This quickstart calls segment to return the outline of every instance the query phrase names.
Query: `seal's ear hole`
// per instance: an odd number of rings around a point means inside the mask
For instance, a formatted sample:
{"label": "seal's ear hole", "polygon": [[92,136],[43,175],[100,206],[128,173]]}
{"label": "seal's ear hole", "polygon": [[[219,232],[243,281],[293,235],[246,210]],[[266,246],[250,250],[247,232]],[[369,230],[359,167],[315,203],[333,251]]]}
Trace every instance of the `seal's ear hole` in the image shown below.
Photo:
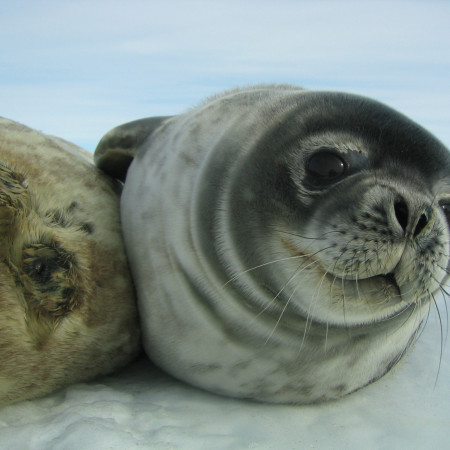
{"label": "seal's ear hole", "polygon": [[340,155],[331,150],[324,149],[317,152],[310,156],[306,163],[306,173],[321,182],[332,182],[344,175],[347,168],[347,164]]}

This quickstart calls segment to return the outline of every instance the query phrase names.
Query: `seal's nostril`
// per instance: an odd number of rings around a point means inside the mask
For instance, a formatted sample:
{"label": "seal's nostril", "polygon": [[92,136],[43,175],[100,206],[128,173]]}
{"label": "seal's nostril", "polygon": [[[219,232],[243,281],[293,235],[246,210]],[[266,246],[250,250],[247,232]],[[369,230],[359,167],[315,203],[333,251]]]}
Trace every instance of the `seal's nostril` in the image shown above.
{"label": "seal's nostril", "polygon": [[[425,228],[429,221],[429,215],[427,210],[422,209],[422,213],[419,215],[414,212],[409,210],[407,203],[402,198],[395,200],[394,207],[394,211],[396,220],[405,233],[408,230],[408,233],[412,233],[414,237],[417,237]],[[408,224],[410,224],[410,228],[408,228]],[[418,218],[416,222],[416,217]]]}
{"label": "seal's nostril", "polygon": [[427,215],[423,213],[420,217],[416,225],[414,232],[414,236],[418,236],[428,223],[428,219]]}
{"label": "seal's nostril", "polygon": [[408,208],[405,201],[403,200],[399,200],[394,203],[394,209],[396,218],[398,222],[404,231],[406,230],[408,223]]}

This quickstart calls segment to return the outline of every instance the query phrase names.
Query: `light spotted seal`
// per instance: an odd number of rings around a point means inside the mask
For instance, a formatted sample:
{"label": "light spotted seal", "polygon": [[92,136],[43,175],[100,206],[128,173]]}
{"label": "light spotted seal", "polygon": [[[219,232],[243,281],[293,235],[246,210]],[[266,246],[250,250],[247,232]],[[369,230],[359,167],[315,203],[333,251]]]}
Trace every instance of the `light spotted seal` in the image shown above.
{"label": "light spotted seal", "polygon": [[145,349],[157,364],[180,379],[216,393],[271,402],[306,403],[334,399],[352,392],[383,376],[403,355],[412,342],[446,280],[449,264],[450,159],[448,150],[428,132],[395,110],[368,98],[342,93],[308,91],[289,86],[259,86],[225,93],[184,114],[170,118],[154,118],[127,124],[108,133],[100,142],[95,156],[98,166],[127,176],[121,203],[125,241],[137,289]]}
{"label": "light spotted seal", "polygon": [[106,176],[94,166],[91,154],[63,140],[48,136],[6,119],[0,119],[0,405],[45,394],[62,386],[109,372],[131,360],[139,350],[139,327],[133,286],[122,242],[119,212],[119,197],[121,188],[118,182]]}

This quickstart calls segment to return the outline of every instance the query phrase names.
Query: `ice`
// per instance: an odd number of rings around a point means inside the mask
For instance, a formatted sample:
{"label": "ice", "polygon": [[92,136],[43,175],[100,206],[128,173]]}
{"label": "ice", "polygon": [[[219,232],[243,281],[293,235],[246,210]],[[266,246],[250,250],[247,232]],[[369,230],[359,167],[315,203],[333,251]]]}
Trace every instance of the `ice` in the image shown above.
{"label": "ice", "polygon": [[[91,382],[74,385],[43,398],[11,405],[0,410],[0,449],[170,449],[177,448],[200,449],[377,449],[450,449],[450,384],[450,350],[446,345],[440,358],[441,337],[439,321],[436,312],[432,310],[428,323],[418,341],[401,362],[385,377],[356,393],[335,402],[304,406],[274,405],[219,397],[191,387],[168,376],[143,357],[118,373]],[[443,321],[445,335],[447,324],[444,302],[441,298],[439,305]]]}

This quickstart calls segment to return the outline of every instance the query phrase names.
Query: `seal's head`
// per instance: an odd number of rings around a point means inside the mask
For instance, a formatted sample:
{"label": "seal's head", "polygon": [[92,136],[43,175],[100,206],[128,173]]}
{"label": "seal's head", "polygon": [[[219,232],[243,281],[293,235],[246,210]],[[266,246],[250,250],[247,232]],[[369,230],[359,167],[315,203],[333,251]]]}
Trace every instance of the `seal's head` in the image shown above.
{"label": "seal's head", "polygon": [[130,360],[137,353],[139,336],[133,289],[122,243],[119,215],[120,186],[97,170],[90,160],[90,154],[75,146],[59,139],[47,136],[6,119],[0,119],[0,405],[44,394],[65,385],[108,372]]}
{"label": "seal's head", "polygon": [[143,121],[114,129],[102,139],[96,152],[97,165],[108,170],[108,165],[121,165],[120,152],[128,158],[136,150],[136,156],[128,171],[122,201],[123,229],[139,297],[145,347],[153,359],[176,376],[218,393],[279,402],[309,402],[334,398],[353,391],[382,376],[402,357],[440,292],[449,272],[450,154],[443,144],[420,126],[393,109],[371,99],[343,93],[306,91],[292,86],[261,86],[225,93],[178,117],[149,119],[146,130],[150,137],[142,139]]}

